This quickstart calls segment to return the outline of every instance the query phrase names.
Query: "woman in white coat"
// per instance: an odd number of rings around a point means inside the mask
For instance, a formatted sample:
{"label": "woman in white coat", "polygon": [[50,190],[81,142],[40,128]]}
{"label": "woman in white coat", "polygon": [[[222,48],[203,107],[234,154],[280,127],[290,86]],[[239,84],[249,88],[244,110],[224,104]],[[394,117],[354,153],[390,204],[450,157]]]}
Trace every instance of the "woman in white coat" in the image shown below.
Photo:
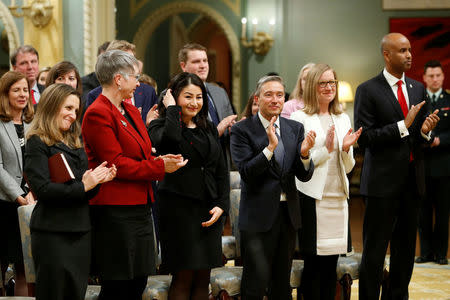
{"label": "woman in white coat", "polygon": [[352,146],[360,136],[362,129],[352,133],[351,123],[348,115],[342,112],[339,102],[337,92],[338,84],[334,70],[330,66],[323,64],[318,64],[309,70],[306,80],[303,97],[305,105],[304,109],[296,111],[291,115],[291,119],[301,122],[304,126],[306,135],[311,130],[316,132],[315,144],[311,151],[311,156],[314,163],[315,169],[312,179],[307,182],[301,182],[297,180],[297,187],[300,192],[302,215],[302,228],[299,232],[299,244],[305,263],[302,278],[302,288],[305,300],[314,299],[334,299],[336,279],[336,266],[339,254],[344,254],[350,250],[348,216],[349,183],[346,174],[351,171],[355,163]]}

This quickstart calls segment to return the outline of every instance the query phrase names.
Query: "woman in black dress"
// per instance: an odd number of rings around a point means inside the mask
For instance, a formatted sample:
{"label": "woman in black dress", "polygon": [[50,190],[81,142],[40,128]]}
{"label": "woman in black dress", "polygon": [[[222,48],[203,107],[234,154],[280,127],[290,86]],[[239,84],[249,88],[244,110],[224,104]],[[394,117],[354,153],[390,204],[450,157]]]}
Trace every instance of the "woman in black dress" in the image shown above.
{"label": "woman in black dress", "polygon": [[[93,170],[87,170],[88,166],[87,157],[80,139],[80,126],[78,121],[80,117],[80,98],[76,90],[65,84],[55,84],[46,88],[39,102],[39,108],[27,134],[28,141],[26,146],[25,165],[25,171],[32,189],[37,198],[37,204],[33,211],[30,224],[32,253],[36,272],[36,296],[37,300],[84,299],[88,280],[91,252],[91,226],[88,201],[97,191],[96,185],[112,180],[115,176],[116,170],[114,165],[107,169],[105,162]],[[58,153],[62,153],[66,159],[75,178],[64,183],[56,183],[51,180],[48,164],[48,158]]]}
{"label": "woman in black dress", "polygon": [[23,171],[23,161],[25,146],[25,132],[33,118],[34,114],[33,106],[30,99],[29,85],[25,76],[21,73],[13,71],[9,71],[0,78],[0,227],[2,231],[1,237],[0,256],[2,277],[5,281],[5,272],[9,263],[13,263],[15,271],[15,290],[14,294],[17,296],[26,296],[28,293],[25,279],[23,259],[17,210],[18,206],[32,204],[34,203],[34,199],[28,188],[22,175]]}
{"label": "woman in black dress", "polygon": [[182,73],[173,78],[165,96],[158,106],[160,117],[150,123],[149,134],[153,144],[159,153],[179,153],[189,161],[185,167],[171,174],[167,174],[158,186],[160,223],[160,233],[163,264],[173,275],[168,299],[208,299],[208,287],[211,268],[221,266],[221,236],[226,212],[229,207],[229,175],[222,152],[216,128],[207,120],[208,108],[207,94],[203,82],[196,74]]}

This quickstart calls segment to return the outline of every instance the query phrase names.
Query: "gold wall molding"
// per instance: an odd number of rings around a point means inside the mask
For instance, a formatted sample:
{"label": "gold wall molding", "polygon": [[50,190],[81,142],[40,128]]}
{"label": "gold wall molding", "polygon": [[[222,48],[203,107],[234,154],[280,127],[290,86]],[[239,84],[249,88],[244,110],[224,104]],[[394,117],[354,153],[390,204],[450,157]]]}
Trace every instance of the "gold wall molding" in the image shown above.
{"label": "gold wall molding", "polygon": [[31,18],[24,18],[24,44],[32,45],[39,52],[39,62],[40,66],[52,66],[64,58],[63,26],[63,10],[62,8],[63,4],[62,0],[50,0],[50,2],[53,7],[53,17],[45,27],[41,28],[36,27],[30,19]]}
{"label": "gold wall molding", "polygon": [[145,53],[152,34],[155,30],[163,21],[172,16],[182,13],[191,12],[200,13],[217,23],[219,27],[223,30],[226,37],[229,43],[232,54],[232,93],[231,97],[235,107],[241,107],[240,103],[241,99],[240,95],[241,89],[241,74],[240,51],[239,40],[233,29],[226,19],[218,12],[212,8],[204,4],[191,1],[185,1],[181,2],[175,2],[165,5],[154,11],[142,22],[133,38],[133,42],[136,46],[137,57],[141,59],[145,59]]}
{"label": "gold wall molding", "polygon": [[11,55],[14,51],[16,49],[21,45],[20,40],[18,29],[10,12],[7,6],[2,2],[0,2],[0,19],[4,25],[8,40],[9,54]]}
{"label": "gold wall molding", "polygon": [[241,7],[241,1],[239,0],[221,0],[238,16],[240,16],[241,12],[240,13]]}
{"label": "gold wall molding", "polygon": [[115,0],[83,0],[84,26],[84,74],[87,74],[95,70],[95,65],[97,57],[97,50],[100,45],[106,41],[114,40],[115,36]]}

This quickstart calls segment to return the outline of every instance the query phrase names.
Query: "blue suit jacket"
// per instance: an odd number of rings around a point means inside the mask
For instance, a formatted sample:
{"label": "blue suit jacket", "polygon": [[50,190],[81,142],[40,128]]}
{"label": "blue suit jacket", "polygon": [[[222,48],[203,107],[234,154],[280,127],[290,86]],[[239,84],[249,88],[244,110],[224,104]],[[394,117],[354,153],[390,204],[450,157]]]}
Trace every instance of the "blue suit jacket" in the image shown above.
{"label": "blue suit jacket", "polygon": [[300,157],[300,147],[304,137],[304,129],[302,123],[280,117],[280,124],[281,136],[285,150],[284,166],[280,167],[276,162],[273,156],[269,162],[263,153],[263,149],[269,144],[266,132],[258,116],[258,114],[237,123],[231,128],[231,154],[241,176],[241,196],[239,214],[239,229],[254,232],[265,232],[271,228],[277,216],[281,193],[286,193],[291,223],[295,229],[301,228],[300,206],[295,181],[295,177],[302,181],[308,181],[312,176],[314,168],[311,160],[309,170],[305,169]]}
{"label": "blue suit jacket", "polygon": [[[135,106],[138,108],[141,108],[141,116],[145,124],[147,114],[150,109],[153,105],[158,103],[158,99],[155,92],[154,88],[146,84],[142,83],[136,89],[134,93]],[[86,104],[86,110],[98,97],[102,91],[102,87],[100,86],[90,91],[87,97]]]}

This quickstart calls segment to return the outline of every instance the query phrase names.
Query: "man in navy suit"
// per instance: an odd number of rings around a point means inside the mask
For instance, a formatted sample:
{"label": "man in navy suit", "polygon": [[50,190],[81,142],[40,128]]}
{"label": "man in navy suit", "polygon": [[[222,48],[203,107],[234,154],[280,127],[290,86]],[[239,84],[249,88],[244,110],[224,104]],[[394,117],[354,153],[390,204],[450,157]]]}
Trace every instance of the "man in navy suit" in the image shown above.
{"label": "man in navy suit", "polygon": [[305,136],[303,124],[279,116],[283,108],[285,89],[281,76],[265,76],[259,80],[255,94],[255,100],[259,105],[259,113],[235,124],[231,130],[231,154],[241,176],[241,196],[239,212],[239,227],[241,234],[241,248],[243,263],[243,274],[241,284],[242,299],[262,299],[268,289],[269,300],[275,299],[280,300],[291,299],[290,272],[295,245],[296,231],[301,226],[299,201],[295,181],[295,177],[302,181],[308,181],[312,176],[314,167],[308,151],[314,146],[315,133],[311,131]]}
{"label": "man in navy suit", "polygon": [[[158,103],[158,99],[155,92],[154,88],[146,84],[141,84],[135,89],[134,95],[132,99],[124,99],[124,101],[128,101],[136,107],[138,108],[141,113],[141,116],[145,124],[147,124],[146,120],[148,112],[152,107]],[[135,45],[124,40],[113,40],[109,45],[106,51],[113,50],[121,50],[129,53],[135,57]],[[95,101],[102,91],[102,87],[100,86],[89,92],[86,101],[86,108]]]}
{"label": "man in navy suit", "polygon": [[361,180],[361,194],[365,197],[366,207],[363,228],[363,252],[360,270],[359,289],[359,299],[364,300],[379,299],[383,268],[387,247],[390,240],[390,282],[388,290],[383,292],[383,299],[408,299],[408,287],[413,268],[414,260],[419,201],[419,197],[424,194],[423,144],[431,140],[430,132],[436,125],[439,119],[436,111],[427,117],[425,107],[426,92],[422,84],[405,76],[404,72],[410,69],[412,60],[410,41],[400,33],[391,33],[383,37],[381,46],[385,67],[381,74],[361,84],[357,89],[355,99],[355,128],[363,127],[358,143],[365,151]]}

